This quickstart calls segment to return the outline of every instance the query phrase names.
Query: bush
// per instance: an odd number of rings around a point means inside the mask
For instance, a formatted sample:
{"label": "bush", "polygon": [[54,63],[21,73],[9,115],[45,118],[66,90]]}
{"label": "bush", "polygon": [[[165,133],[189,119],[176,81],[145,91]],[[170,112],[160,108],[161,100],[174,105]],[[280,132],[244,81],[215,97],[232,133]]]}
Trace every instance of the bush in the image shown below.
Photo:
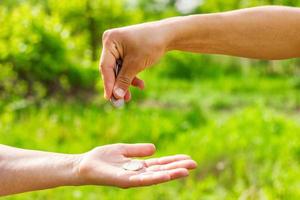
{"label": "bush", "polygon": [[[94,90],[96,78],[96,69],[86,68],[82,68],[81,63],[75,63],[71,56],[73,44],[69,36],[69,32],[62,25],[58,17],[50,16],[45,13],[40,7],[34,7],[32,8],[25,4],[23,4],[9,11],[5,8],[1,8],[0,22],[2,26],[0,36],[0,63],[1,67],[0,78],[0,90],[7,95],[6,98],[11,98],[13,95],[23,97],[29,97],[37,99],[47,96],[59,93],[69,94],[83,90]],[[16,86],[22,88],[15,91]]]}
{"label": "bush", "polygon": [[194,54],[187,53],[183,53],[171,52],[162,60],[160,69],[159,70],[160,75],[165,76],[170,78],[183,79],[187,80],[200,78],[211,77],[211,78],[215,77],[219,77],[223,75],[232,74],[241,75],[242,71],[242,67],[240,65],[240,60],[235,58],[222,56],[222,60],[220,58],[221,56],[214,56]]}

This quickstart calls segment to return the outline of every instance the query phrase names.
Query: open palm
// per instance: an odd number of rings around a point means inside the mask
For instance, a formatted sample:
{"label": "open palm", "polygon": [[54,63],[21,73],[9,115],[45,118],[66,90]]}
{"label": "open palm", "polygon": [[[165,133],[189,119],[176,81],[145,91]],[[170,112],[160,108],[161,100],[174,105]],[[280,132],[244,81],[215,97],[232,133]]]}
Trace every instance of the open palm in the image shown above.
{"label": "open palm", "polygon": [[188,170],[196,168],[196,162],[186,155],[177,155],[158,158],[152,158],[144,160],[140,160],[143,166],[139,171],[132,171],[124,169],[123,165],[131,161],[136,157],[143,157],[153,155],[155,151],[155,146],[152,144],[114,144],[98,147],[87,153],[82,155],[78,167],[79,175],[86,185],[87,184],[104,185],[115,186],[123,188],[146,186],[165,182],[187,176],[190,172]]}

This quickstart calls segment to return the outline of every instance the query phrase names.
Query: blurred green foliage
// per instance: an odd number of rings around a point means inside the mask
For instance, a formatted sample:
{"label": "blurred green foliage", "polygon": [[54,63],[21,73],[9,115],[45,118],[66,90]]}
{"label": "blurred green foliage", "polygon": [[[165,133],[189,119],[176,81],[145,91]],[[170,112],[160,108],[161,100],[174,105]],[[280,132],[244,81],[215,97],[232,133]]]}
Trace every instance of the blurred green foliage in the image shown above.
{"label": "blurred green foliage", "polygon": [[[70,153],[80,153],[99,145],[118,142],[152,142],[157,145],[158,155],[185,153],[189,154],[198,161],[199,167],[188,179],[148,188],[128,190],[95,187],[73,188],[63,188],[13,196],[6,199],[165,199],[292,199],[300,199],[300,143],[299,139],[300,123],[300,59],[280,61],[266,61],[211,55],[201,55],[177,52],[168,53],[155,67],[141,75],[147,85],[146,91],[133,90],[133,101],[122,110],[114,110],[102,97],[102,88],[97,67],[101,49],[101,35],[107,29],[180,15],[215,12],[247,7],[270,4],[300,6],[300,0],[210,0],[195,0],[197,5],[184,10],[178,0],[0,0],[0,143],[25,148]],[[186,5],[193,0],[186,0]]]}
{"label": "blurred green foliage", "polygon": [[[0,53],[0,62],[1,68],[4,68],[4,74],[1,78],[0,88],[4,91],[4,96],[25,97],[31,97],[39,99],[45,96],[48,96],[57,92],[75,92],[86,89],[93,90],[97,78],[96,71],[90,67],[84,70],[84,64],[82,61],[78,63],[74,58],[72,54],[72,47],[76,45],[73,43],[68,30],[63,27],[58,17],[49,17],[39,6],[33,7],[23,4],[11,10],[1,6],[1,16]],[[9,76],[5,75],[9,72]]]}

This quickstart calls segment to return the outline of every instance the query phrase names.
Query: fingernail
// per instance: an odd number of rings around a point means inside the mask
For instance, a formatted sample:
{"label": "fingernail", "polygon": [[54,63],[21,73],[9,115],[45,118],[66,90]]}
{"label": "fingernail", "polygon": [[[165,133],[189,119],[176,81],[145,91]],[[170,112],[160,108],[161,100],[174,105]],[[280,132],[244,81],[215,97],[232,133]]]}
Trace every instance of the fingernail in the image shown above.
{"label": "fingernail", "polygon": [[118,88],[116,89],[115,90],[115,94],[120,98],[124,98],[125,94],[125,91],[123,89],[119,88]]}

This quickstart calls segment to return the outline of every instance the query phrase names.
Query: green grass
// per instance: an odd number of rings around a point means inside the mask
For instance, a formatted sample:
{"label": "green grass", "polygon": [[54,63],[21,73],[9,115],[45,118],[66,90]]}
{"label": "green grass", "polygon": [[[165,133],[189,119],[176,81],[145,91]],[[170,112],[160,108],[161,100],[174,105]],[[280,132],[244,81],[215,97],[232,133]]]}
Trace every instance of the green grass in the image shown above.
{"label": "green grass", "polygon": [[300,193],[300,96],[299,81],[297,77],[282,77],[252,76],[244,77],[230,76],[187,81],[188,80],[171,80],[164,78],[159,80],[150,74],[145,77],[148,85],[146,92],[133,91],[134,99],[126,108],[119,110],[114,109],[99,97],[92,102],[85,103],[74,100],[62,102],[53,99],[45,102],[39,107],[13,103],[3,108],[0,117],[0,143],[25,148],[70,153],[77,153],[86,151],[98,145],[121,142],[133,143],[140,142],[152,142],[157,145],[157,156],[181,153],[189,154],[198,162],[199,166],[187,179],[146,188],[123,190],[114,188],[90,186],[80,187],[67,187],[17,195],[4,199],[119,199],[145,199],[149,200],[200,199],[300,199]]}

